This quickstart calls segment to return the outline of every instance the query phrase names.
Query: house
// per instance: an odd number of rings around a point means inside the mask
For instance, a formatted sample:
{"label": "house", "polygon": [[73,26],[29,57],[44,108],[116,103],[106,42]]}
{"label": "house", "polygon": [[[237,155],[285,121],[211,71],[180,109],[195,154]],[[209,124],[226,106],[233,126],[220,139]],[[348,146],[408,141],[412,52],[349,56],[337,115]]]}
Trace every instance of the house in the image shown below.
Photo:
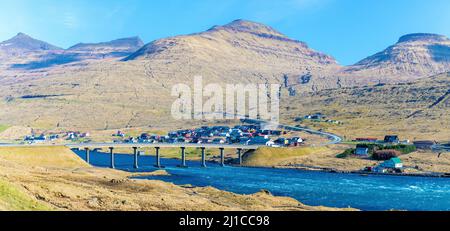
{"label": "house", "polygon": [[212,140],[212,143],[215,144],[225,144],[225,140],[220,138],[216,138]]}
{"label": "house", "polygon": [[275,144],[281,146],[285,146],[287,141],[288,143],[289,141],[289,140],[285,138],[279,138],[275,140],[274,143]]}
{"label": "house", "polygon": [[400,141],[398,136],[396,135],[387,135],[389,136],[385,136],[384,142],[387,143],[399,143]]}
{"label": "house", "polygon": [[55,134],[53,134],[49,136],[49,138],[51,141],[55,141],[55,140],[59,139],[59,135]]}
{"label": "house", "polygon": [[357,145],[355,152],[356,155],[361,156],[367,156],[369,153],[369,147],[365,145]]}
{"label": "house", "polygon": [[34,141],[34,136],[32,135],[27,135],[24,139],[24,141],[29,141],[30,142]]}
{"label": "house", "polygon": [[276,130],[271,130],[270,133],[270,135],[279,136],[282,134],[282,131]]}
{"label": "house", "polygon": [[43,134],[42,133],[39,137],[35,137],[34,139],[34,143],[42,143],[46,141],[47,137]]}
{"label": "house", "polygon": [[399,158],[395,157],[396,158],[391,158],[391,159],[386,161],[381,164],[380,163],[380,167],[384,168],[393,169],[401,169],[403,168],[403,164],[401,160]]}
{"label": "house", "polygon": [[421,141],[415,141],[413,142],[414,146],[418,149],[427,150],[431,150],[433,145],[437,144],[433,141],[425,140]]}
{"label": "house", "polygon": [[364,142],[373,143],[377,142],[378,139],[377,138],[367,137],[365,138],[356,138],[356,141],[359,142]]}
{"label": "house", "polygon": [[302,138],[298,137],[292,137],[290,140],[290,145],[297,146],[301,145],[304,141]]}
{"label": "house", "polygon": [[278,143],[277,145],[274,141],[271,140],[267,142],[266,145],[266,146],[273,147],[280,147]]}
{"label": "house", "polygon": [[253,138],[252,138],[247,141],[247,145],[266,145],[269,140],[271,140],[266,137],[258,136]]}
{"label": "house", "polygon": [[326,116],[321,113],[316,113],[314,114],[305,116],[304,118],[306,119],[315,120],[321,120],[325,118]]}
{"label": "house", "polygon": [[121,137],[125,137],[125,133],[123,133],[123,132],[119,130],[119,132],[118,130],[116,134],[113,134],[113,136]]}

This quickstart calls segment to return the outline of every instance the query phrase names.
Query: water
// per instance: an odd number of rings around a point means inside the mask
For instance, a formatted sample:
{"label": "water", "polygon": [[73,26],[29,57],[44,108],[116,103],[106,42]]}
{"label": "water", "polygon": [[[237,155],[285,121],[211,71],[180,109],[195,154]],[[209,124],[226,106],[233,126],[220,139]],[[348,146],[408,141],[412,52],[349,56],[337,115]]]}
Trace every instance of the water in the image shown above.
{"label": "water", "polygon": [[[201,168],[199,162],[187,161],[189,168],[177,168],[181,160],[167,159],[162,159],[162,165],[166,166],[165,170],[171,174],[170,176],[157,176],[145,177],[145,179],[166,181],[181,185],[189,184],[196,186],[211,186],[223,190],[241,194],[250,194],[258,192],[262,189],[269,190],[273,195],[293,197],[305,204],[316,206],[320,205],[332,207],[349,207],[373,211],[394,209],[398,210],[421,211],[450,211],[450,178],[407,177],[393,176],[363,176],[355,174],[341,174],[321,172],[303,171],[288,169],[221,167],[212,163],[208,163],[208,168]],[[139,156],[140,170],[133,169],[134,156],[130,155],[121,155],[115,154],[115,161],[117,169],[133,172],[137,171],[142,172],[154,171],[155,158],[151,156]],[[91,152],[91,164],[100,167],[110,167],[110,154]],[[76,152],[80,157],[85,158],[85,152]]]}

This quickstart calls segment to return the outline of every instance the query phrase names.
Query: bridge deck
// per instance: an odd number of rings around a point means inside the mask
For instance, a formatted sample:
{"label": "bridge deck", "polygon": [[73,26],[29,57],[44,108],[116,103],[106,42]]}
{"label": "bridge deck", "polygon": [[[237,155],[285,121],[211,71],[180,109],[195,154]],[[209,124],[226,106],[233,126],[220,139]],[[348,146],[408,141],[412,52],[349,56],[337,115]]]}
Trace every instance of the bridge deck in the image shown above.
{"label": "bridge deck", "polygon": [[263,146],[255,145],[238,145],[216,144],[203,144],[181,143],[170,144],[168,143],[93,143],[91,144],[88,143],[84,144],[69,144],[64,146],[71,148],[77,148],[82,149],[87,148],[91,149],[100,148],[131,148],[135,147],[142,148],[157,148],[155,147],[164,148],[183,148],[181,147],[190,148],[202,148],[202,147],[210,149],[210,148],[214,148],[221,149],[219,148],[230,149],[236,149],[255,150]]}

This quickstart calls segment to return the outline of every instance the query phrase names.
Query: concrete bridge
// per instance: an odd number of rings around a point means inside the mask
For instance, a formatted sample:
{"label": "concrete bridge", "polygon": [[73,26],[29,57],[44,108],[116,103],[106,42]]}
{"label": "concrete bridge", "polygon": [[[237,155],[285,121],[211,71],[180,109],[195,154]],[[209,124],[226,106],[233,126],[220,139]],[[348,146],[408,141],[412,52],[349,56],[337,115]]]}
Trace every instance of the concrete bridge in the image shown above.
{"label": "concrete bridge", "polygon": [[181,157],[181,163],[178,167],[188,167],[186,163],[186,154],[185,152],[186,148],[199,148],[201,151],[201,166],[206,168],[206,158],[205,149],[220,149],[220,164],[223,168],[225,165],[224,149],[233,149],[237,150],[237,156],[239,165],[243,164],[242,163],[242,158],[243,150],[255,150],[263,146],[255,145],[237,145],[215,144],[199,144],[177,143],[173,144],[165,143],[88,143],[84,144],[74,144],[64,145],[67,147],[73,149],[85,150],[86,156],[86,161],[90,164],[90,151],[96,149],[105,148],[109,149],[110,153],[110,158],[111,168],[115,168],[115,158],[114,149],[119,148],[129,148],[133,149],[134,159],[134,168],[139,169],[138,156],[138,149],[143,148],[154,148],[156,155],[156,160],[155,167],[162,168],[161,159],[160,148],[179,148]]}

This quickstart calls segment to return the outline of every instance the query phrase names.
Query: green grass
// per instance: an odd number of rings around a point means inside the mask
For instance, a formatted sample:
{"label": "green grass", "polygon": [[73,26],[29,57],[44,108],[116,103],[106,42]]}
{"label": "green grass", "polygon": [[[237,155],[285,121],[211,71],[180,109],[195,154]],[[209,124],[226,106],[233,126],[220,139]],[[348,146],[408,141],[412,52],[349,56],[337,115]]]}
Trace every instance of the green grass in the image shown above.
{"label": "green grass", "polygon": [[7,182],[0,179],[0,210],[17,211],[47,211],[52,210],[50,207],[40,202],[23,192]]}
{"label": "green grass", "polygon": [[0,124],[0,133],[4,131],[10,127],[11,126]]}
{"label": "green grass", "polygon": [[[409,154],[416,151],[416,147],[413,145],[397,144],[399,145],[385,145],[381,144],[365,143],[356,143],[366,145],[369,149],[369,156],[371,156],[374,154],[375,150],[390,150],[390,149],[399,151],[403,154]],[[338,158],[346,158],[350,156],[354,155],[356,149],[355,148],[351,148],[346,150],[342,153],[336,156]]]}
{"label": "green grass", "polygon": [[348,149],[346,150],[342,153],[337,155],[336,157],[339,158],[346,158],[354,154],[355,153],[355,149]]}

